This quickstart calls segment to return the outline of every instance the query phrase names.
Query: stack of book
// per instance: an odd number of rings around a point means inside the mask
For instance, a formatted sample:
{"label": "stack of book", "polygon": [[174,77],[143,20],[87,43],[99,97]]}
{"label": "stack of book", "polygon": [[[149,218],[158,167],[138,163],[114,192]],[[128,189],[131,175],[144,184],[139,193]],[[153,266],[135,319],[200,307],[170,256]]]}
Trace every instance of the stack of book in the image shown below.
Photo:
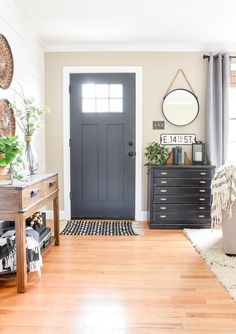
{"label": "stack of book", "polygon": [[172,148],[173,156],[173,164],[176,165],[183,165],[184,163],[184,155],[182,149],[182,147],[181,146],[177,146]]}

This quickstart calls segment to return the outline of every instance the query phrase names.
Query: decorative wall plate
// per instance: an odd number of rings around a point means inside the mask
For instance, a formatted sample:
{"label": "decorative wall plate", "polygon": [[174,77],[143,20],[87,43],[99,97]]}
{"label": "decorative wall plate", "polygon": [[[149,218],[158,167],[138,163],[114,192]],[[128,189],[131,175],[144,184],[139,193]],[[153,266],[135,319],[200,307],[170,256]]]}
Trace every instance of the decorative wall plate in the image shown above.
{"label": "decorative wall plate", "polygon": [[2,89],[6,89],[10,86],[13,76],[14,67],[13,58],[12,54],[11,49],[4,35],[0,34],[0,86]]}
{"label": "decorative wall plate", "polygon": [[15,135],[15,119],[13,110],[10,108],[10,104],[8,100],[6,99],[0,99],[0,137],[4,137],[11,136]]}

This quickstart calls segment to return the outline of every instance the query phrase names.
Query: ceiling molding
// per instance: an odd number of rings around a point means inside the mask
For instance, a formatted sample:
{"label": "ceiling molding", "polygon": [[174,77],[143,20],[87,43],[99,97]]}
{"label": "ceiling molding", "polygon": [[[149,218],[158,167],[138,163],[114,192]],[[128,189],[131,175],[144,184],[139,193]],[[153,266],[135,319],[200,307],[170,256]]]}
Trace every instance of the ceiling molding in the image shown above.
{"label": "ceiling molding", "polygon": [[168,45],[156,43],[157,44],[132,44],[134,43],[126,44],[119,44],[115,43],[109,44],[104,44],[92,43],[90,44],[64,44],[46,45],[44,49],[45,52],[202,52],[200,53],[207,52],[217,52],[221,51],[224,52],[228,51],[232,52],[236,51],[236,44],[230,47],[221,46],[215,47],[204,47],[200,45],[191,45],[193,46],[187,45]]}

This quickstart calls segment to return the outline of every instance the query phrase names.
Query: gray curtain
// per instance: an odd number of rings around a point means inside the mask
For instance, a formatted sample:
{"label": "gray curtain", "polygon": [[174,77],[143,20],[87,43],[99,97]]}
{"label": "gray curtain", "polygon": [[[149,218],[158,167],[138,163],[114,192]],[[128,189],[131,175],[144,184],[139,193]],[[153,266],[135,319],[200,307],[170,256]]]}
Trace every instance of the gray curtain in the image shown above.
{"label": "gray curtain", "polygon": [[215,56],[211,54],[209,59],[208,68],[207,96],[206,129],[206,142],[207,158],[209,163],[216,166],[218,168],[227,162],[228,137],[229,127],[228,95],[229,89],[229,83],[230,63],[228,54],[219,54]]}

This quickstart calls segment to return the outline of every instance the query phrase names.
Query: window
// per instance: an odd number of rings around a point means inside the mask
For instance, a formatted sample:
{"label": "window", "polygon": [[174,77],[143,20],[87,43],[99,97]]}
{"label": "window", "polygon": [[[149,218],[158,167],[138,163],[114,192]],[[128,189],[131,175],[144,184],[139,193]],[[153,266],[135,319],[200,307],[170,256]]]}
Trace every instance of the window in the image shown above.
{"label": "window", "polygon": [[229,100],[229,115],[230,119],[229,124],[229,138],[228,157],[228,162],[231,163],[236,163],[236,153],[235,155],[236,149],[236,64],[231,63],[230,79]]}
{"label": "window", "polygon": [[95,84],[91,83],[89,84],[82,84],[82,112],[87,113],[107,113],[111,112],[116,113],[123,113],[123,88],[122,84]]}

